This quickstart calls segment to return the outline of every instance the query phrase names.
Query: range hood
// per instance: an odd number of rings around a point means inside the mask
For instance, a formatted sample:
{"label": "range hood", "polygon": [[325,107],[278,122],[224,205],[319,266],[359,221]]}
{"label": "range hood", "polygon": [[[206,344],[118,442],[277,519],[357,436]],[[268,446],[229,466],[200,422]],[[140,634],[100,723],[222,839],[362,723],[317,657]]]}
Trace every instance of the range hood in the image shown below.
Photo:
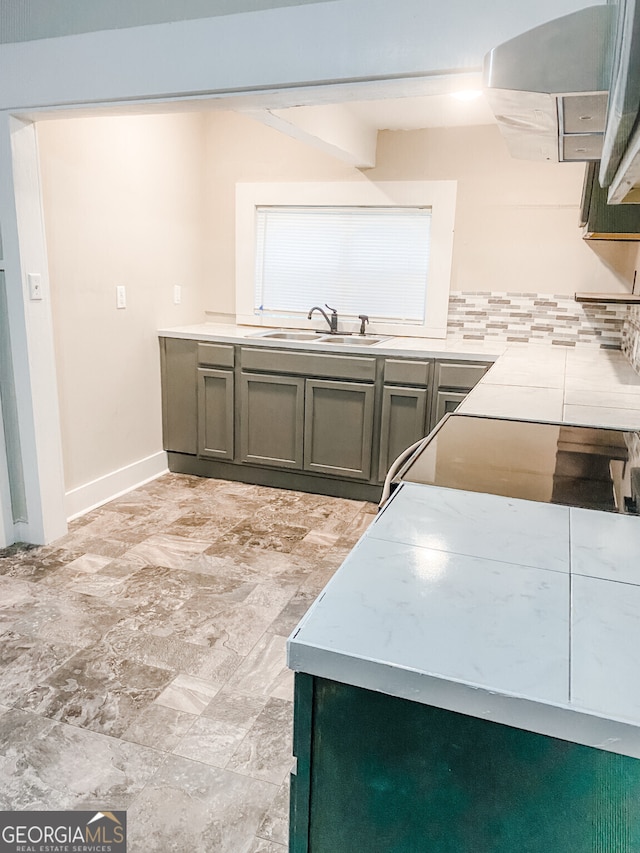
{"label": "range hood", "polygon": [[512,156],[522,159],[554,161],[595,161],[601,158],[611,75],[616,5],[599,5],[585,8],[532,29],[496,47],[486,56],[484,71],[485,94],[494,113]]}

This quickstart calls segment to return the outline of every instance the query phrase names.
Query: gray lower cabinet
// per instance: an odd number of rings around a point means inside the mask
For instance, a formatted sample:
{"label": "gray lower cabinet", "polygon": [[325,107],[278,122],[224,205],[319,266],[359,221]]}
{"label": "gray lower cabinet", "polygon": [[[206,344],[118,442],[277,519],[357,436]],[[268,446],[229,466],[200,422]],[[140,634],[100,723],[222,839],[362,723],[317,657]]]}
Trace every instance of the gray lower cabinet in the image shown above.
{"label": "gray lower cabinet", "polygon": [[195,379],[197,367],[197,345],[195,341],[169,338],[162,338],[160,343],[162,383],[163,447],[168,451],[191,455],[197,455],[197,392]]}
{"label": "gray lower cabinet", "polygon": [[304,438],[304,470],[348,478],[369,480],[371,473],[374,402],[374,384],[313,379],[307,379],[305,395]]}
{"label": "gray lower cabinet", "polygon": [[448,413],[455,411],[466,397],[469,391],[461,392],[437,391],[434,408],[433,427]]}
{"label": "gray lower cabinet", "polygon": [[378,476],[379,481],[383,481],[390,466],[401,452],[426,434],[426,423],[428,392],[427,388],[414,388],[385,385],[383,389]]}
{"label": "gray lower cabinet", "polygon": [[464,362],[444,360],[438,360],[435,367],[436,391],[433,397],[429,422],[429,430],[433,429],[446,414],[455,411],[468,394],[492,365],[487,362]]}
{"label": "gray lower cabinet", "polygon": [[305,378],[253,373],[240,373],[240,457],[242,462],[291,469],[301,469],[303,465],[303,431]]}
{"label": "gray lower cabinet", "polygon": [[198,396],[198,455],[206,457],[233,460],[234,456],[234,376],[232,370],[222,369],[199,368],[197,374]]}
{"label": "gray lower cabinet", "polygon": [[267,348],[214,341],[160,338],[162,376],[164,449],[168,451],[170,470],[322,492],[364,500],[378,500],[380,486],[393,460],[407,447],[428,434],[446,413],[454,410],[491,365],[478,361],[408,357],[369,353],[358,354]]}

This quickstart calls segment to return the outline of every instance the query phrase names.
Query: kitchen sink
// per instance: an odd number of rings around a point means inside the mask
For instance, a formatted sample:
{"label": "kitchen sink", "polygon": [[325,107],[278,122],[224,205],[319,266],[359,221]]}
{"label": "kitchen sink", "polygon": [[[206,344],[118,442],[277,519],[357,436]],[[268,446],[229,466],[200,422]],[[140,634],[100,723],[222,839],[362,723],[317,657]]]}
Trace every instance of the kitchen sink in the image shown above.
{"label": "kitchen sink", "polygon": [[371,335],[367,336],[353,335],[334,335],[318,332],[301,330],[301,331],[278,329],[250,333],[247,337],[254,337],[272,340],[295,341],[303,342],[326,343],[341,345],[358,346],[371,345],[390,339],[386,336],[379,336]]}
{"label": "kitchen sink", "polygon": [[317,333],[309,331],[305,331],[270,330],[262,332],[253,333],[248,337],[260,337],[268,339],[299,341],[316,341],[320,339],[321,335]]}

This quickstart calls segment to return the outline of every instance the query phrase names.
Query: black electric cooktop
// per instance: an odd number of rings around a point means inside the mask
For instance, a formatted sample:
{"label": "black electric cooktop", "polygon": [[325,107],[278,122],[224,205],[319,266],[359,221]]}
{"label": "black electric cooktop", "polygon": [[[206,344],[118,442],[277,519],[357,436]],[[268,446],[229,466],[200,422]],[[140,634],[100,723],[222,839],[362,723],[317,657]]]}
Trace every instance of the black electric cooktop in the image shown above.
{"label": "black electric cooktop", "polygon": [[399,472],[398,480],[494,494],[543,502],[629,514],[640,514],[640,430],[625,430],[455,414],[447,416]]}

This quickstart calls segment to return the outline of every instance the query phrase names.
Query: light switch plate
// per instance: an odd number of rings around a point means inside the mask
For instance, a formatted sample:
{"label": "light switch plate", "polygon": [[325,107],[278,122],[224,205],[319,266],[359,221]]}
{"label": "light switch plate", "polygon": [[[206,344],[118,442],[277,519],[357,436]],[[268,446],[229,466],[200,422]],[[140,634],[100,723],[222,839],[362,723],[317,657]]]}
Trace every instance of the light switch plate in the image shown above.
{"label": "light switch plate", "polygon": [[122,309],[126,308],[126,291],[125,286],[116,286],[116,306],[118,309]]}
{"label": "light switch plate", "polygon": [[36,273],[29,273],[27,276],[30,300],[35,301],[42,300],[43,297],[42,292],[42,288],[41,275]]}
{"label": "light switch plate", "polygon": [[174,285],[173,290],[173,300],[174,304],[181,304],[181,285]]}

